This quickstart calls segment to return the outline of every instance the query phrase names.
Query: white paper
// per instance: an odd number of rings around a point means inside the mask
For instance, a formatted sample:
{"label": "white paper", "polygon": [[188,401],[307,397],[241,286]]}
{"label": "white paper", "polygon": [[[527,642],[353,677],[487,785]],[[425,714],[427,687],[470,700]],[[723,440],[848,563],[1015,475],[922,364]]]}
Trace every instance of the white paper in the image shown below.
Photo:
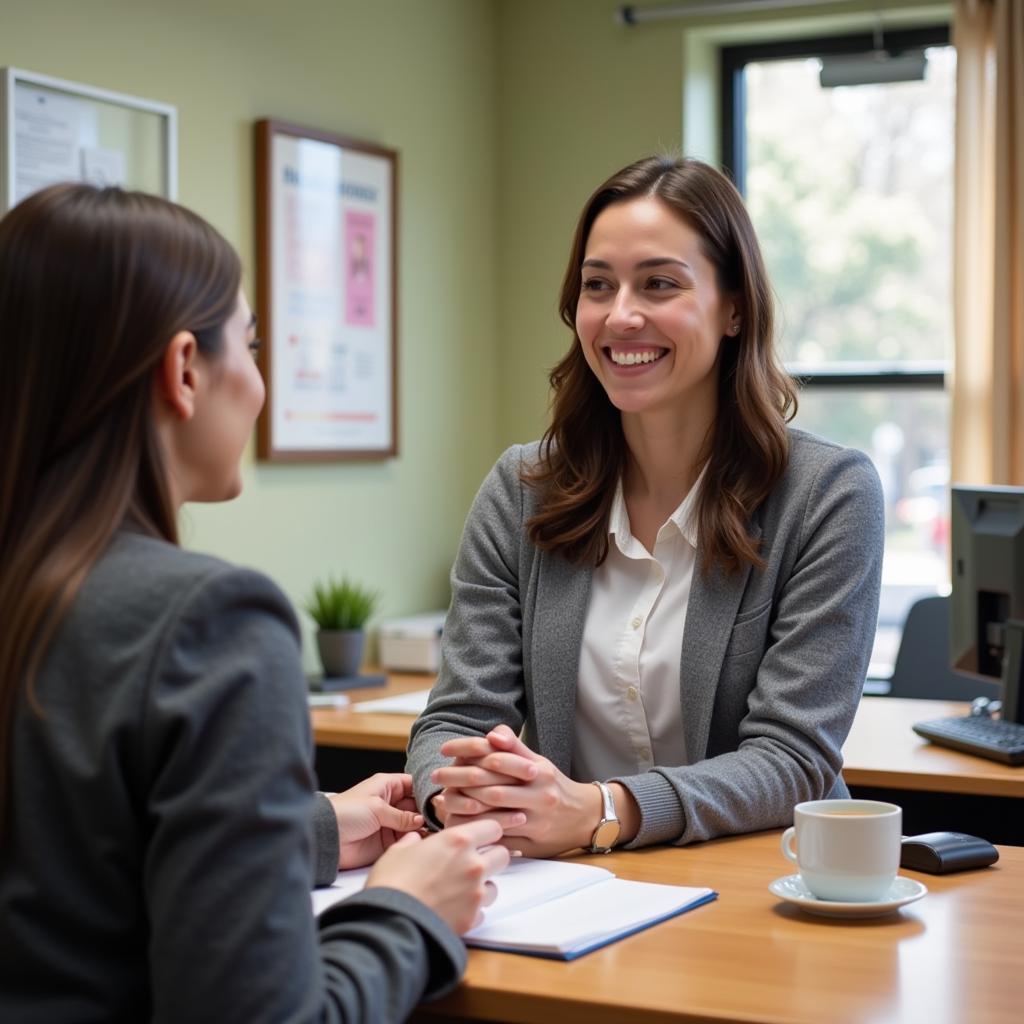
{"label": "white paper", "polygon": [[312,890],[311,895],[313,911],[314,915],[318,916],[331,906],[360,891],[365,887],[365,883],[370,871],[370,867],[340,872],[335,881],[330,887],[320,888]]}
{"label": "white paper", "polygon": [[605,882],[561,896],[554,902],[547,902],[495,920],[488,920],[465,936],[467,943],[479,947],[565,954],[587,949],[616,936],[623,936],[668,916],[707,896],[711,890],[631,881],[611,877]]}
{"label": "white paper", "polygon": [[614,875],[606,869],[590,865],[526,858],[512,860],[493,881],[497,891],[496,900],[484,910],[484,923],[468,933],[467,939],[487,929],[488,925],[537,905],[539,901],[544,904],[593,885],[613,879]]}
{"label": "white paper", "polygon": [[[590,865],[517,857],[501,873],[491,879],[497,891],[495,901],[483,911],[487,923],[518,912],[539,902],[546,902],[588,886],[614,878],[613,874],[605,869]],[[369,867],[340,872],[331,887],[312,890],[314,913],[318,914],[328,907],[362,889],[370,872]]]}
{"label": "white paper", "polygon": [[431,689],[423,689],[389,697],[355,703],[353,707],[354,712],[371,713],[388,713],[418,715],[425,711]]}
{"label": "white paper", "polygon": [[83,101],[46,89],[17,85],[15,92],[15,203],[41,188],[58,182],[81,180],[80,149],[95,146],[97,141],[97,115],[95,109]]}
{"label": "white paper", "polygon": [[97,147],[84,147],[81,151],[81,174],[82,180],[100,188],[114,186],[124,187],[126,178],[125,171],[125,158],[122,151]]}
{"label": "white paper", "polygon": [[308,703],[311,708],[333,708],[335,709],[347,706],[350,702],[350,698],[345,693],[308,693]]}

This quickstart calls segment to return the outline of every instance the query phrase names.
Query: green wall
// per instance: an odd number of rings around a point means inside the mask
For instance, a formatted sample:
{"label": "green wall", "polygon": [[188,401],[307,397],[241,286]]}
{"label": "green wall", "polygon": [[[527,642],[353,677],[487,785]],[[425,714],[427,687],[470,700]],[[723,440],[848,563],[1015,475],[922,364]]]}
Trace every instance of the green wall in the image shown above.
{"label": "green wall", "polygon": [[[0,63],[173,104],[179,114],[179,200],[209,218],[241,251],[250,289],[254,280],[252,122],[270,115],[382,143],[400,150],[400,458],[379,463],[290,466],[258,464],[248,454],[243,497],[224,506],[189,506],[182,521],[185,544],[266,570],[297,602],[319,573],[344,570],[383,591],[385,616],[443,607],[448,598],[447,575],[468,503],[497,449],[496,96],[496,7],[488,0],[374,0],[180,0],[172,5],[136,0],[0,0]],[[307,643],[306,664],[315,667],[315,656]]]}

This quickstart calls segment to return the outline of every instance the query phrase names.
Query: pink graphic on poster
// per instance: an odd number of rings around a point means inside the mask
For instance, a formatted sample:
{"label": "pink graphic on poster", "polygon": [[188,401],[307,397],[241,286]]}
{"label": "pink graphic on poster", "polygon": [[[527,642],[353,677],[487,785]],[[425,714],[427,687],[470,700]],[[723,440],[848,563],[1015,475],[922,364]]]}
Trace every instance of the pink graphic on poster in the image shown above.
{"label": "pink graphic on poster", "polygon": [[345,211],[345,268],[346,322],[351,325],[374,327],[374,250],[375,218],[373,214],[353,211]]}

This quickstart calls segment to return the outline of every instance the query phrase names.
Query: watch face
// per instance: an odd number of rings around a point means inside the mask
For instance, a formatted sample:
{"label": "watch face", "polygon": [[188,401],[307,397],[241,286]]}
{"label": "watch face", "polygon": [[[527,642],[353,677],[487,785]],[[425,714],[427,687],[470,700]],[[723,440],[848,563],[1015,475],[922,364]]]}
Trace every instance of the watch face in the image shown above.
{"label": "watch face", "polygon": [[613,846],[619,835],[620,831],[620,822],[617,820],[605,820],[596,829],[592,839],[592,846],[596,848],[608,848]]}

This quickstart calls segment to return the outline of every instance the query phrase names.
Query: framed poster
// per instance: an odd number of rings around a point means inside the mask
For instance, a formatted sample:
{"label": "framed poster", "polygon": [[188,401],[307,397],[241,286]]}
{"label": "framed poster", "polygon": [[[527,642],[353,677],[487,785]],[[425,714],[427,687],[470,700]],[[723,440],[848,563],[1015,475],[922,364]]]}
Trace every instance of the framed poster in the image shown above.
{"label": "framed poster", "polygon": [[177,112],[173,106],[9,67],[0,69],[0,115],[4,129],[0,133],[0,214],[31,193],[59,181],[86,181],[100,186],[115,185],[175,199],[177,195]]}
{"label": "framed poster", "polygon": [[267,401],[258,425],[258,457],[273,461],[316,461],[389,458],[397,455],[397,153],[389,149],[276,120],[260,120],[256,125],[257,314],[264,343],[259,356],[267,387]]}

